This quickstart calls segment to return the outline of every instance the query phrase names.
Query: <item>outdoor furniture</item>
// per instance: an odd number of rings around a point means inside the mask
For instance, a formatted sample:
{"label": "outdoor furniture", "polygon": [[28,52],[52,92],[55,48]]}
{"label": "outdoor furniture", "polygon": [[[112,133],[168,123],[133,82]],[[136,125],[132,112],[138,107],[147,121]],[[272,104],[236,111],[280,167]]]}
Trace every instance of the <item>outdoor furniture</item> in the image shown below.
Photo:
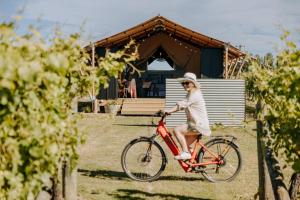
{"label": "outdoor furniture", "polygon": [[144,91],[144,97],[147,97],[149,95],[150,89],[152,82],[153,81],[143,81],[143,83],[142,87]]}

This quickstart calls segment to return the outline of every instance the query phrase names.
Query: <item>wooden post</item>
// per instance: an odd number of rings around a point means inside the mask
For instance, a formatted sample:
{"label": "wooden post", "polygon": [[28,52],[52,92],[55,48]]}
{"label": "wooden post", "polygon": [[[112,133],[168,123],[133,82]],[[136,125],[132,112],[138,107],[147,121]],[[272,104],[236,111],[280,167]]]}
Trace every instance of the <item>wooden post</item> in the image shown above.
{"label": "wooden post", "polygon": [[56,175],[51,178],[52,184],[52,195],[51,200],[62,200],[62,184],[59,184],[59,178],[58,173],[59,175],[61,171],[61,170],[60,166],[57,170],[58,174],[57,173]]}
{"label": "wooden post", "polygon": [[300,188],[300,173],[294,173],[292,176],[290,183],[291,181],[289,192],[289,194],[291,198],[291,200],[297,200],[297,195],[298,191]]}
{"label": "wooden post", "polygon": [[63,183],[63,194],[64,200],[77,200],[77,167],[71,168],[70,163],[71,162],[64,162],[63,167],[62,175]]}
{"label": "wooden post", "polygon": [[228,44],[226,44],[225,47],[225,79],[227,79],[228,71]]}
{"label": "wooden post", "polygon": [[[94,43],[90,44],[92,45],[92,66],[94,69],[95,65],[95,54],[94,56],[95,52],[95,48]],[[92,95],[94,98],[95,94],[95,86],[93,81],[92,88]]]}
{"label": "wooden post", "polygon": [[[96,98],[95,91],[95,85],[93,81],[92,86],[92,105],[93,113],[98,113],[98,102]],[[91,43],[92,49],[92,66],[94,69],[95,65],[95,47],[94,43]]]}
{"label": "wooden post", "polygon": [[262,105],[261,106],[261,101],[258,101],[256,105],[256,117],[257,135],[257,151],[258,163],[259,181],[259,200],[265,200],[265,173],[264,166],[265,168],[264,156],[261,139],[263,134],[263,124],[260,116],[259,115]]}
{"label": "wooden post", "polygon": [[277,161],[273,154],[271,149],[265,145],[264,136],[263,114],[264,115],[263,109],[263,105],[261,100],[259,100],[256,106],[257,133],[257,144],[258,152],[259,174],[259,199],[262,200],[268,199],[269,200],[277,199],[280,200],[290,200],[289,194],[283,181],[283,176]]}
{"label": "wooden post", "polygon": [[92,67],[95,67],[95,47],[94,43],[90,44],[92,45]]}

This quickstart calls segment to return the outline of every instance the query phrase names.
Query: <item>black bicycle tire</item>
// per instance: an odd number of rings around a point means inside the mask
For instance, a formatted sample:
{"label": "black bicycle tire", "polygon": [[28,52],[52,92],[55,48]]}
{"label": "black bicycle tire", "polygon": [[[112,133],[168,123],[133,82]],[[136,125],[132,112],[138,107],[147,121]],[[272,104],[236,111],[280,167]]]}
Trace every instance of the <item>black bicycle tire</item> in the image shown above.
{"label": "black bicycle tire", "polygon": [[151,144],[158,148],[159,152],[161,153],[162,159],[162,163],[160,168],[157,173],[153,176],[145,178],[141,178],[136,176],[127,169],[126,160],[126,156],[129,149],[134,145],[140,142],[149,142],[149,144],[152,142],[150,138],[139,138],[132,141],[128,144],[125,147],[122,153],[121,159],[121,163],[123,171],[125,172],[128,177],[134,180],[144,182],[150,182],[154,181],[158,179],[165,168],[167,163],[167,159],[164,151],[160,145],[155,141]]}
{"label": "black bicycle tire", "polygon": [[[222,182],[226,181],[229,182],[233,180],[239,173],[241,169],[242,165],[242,156],[238,148],[235,144],[230,141],[223,139],[214,139],[209,141],[204,145],[208,148],[216,144],[220,143],[228,145],[235,150],[239,163],[238,161],[238,166],[236,170],[232,176],[224,180],[216,180],[208,176],[205,172],[205,168],[202,169],[201,172],[205,179],[206,179],[211,182]],[[200,163],[204,161],[202,159],[205,152],[202,150],[204,149],[200,149],[198,156],[198,162]]]}

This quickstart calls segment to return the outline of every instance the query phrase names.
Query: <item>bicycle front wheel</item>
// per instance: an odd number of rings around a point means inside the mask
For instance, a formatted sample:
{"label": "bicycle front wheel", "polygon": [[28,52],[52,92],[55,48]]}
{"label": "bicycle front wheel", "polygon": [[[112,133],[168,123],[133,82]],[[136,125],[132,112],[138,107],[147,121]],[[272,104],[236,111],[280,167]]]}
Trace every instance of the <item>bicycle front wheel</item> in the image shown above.
{"label": "bicycle front wheel", "polygon": [[[222,139],[219,139],[210,141],[206,144],[207,150],[203,149],[200,150],[198,158],[198,162],[203,163],[215,162],[217,160],[221,160],[222,162],[218,164],[209,164],[202,167],[201,170],[202,175],[208,180],[212,182],[229,181],[233,180],[239,172],[241,168],[242,162],[241,155],[239,151],[237,146],[233,143],[229,141]],[[218,156],[217,159],[214,155]]]}
{"label": "bicycle front wheel", "polygon": [[157,180],[165,168],[167,161],[166,156],[161,146],[157,142],[152,140],[148,138],[141,138],[134,140],[127,145],[123,151],[121,158],[121,163],[124,171],[131,179],[139,181],[148,181],[148,182],[152,181]]}

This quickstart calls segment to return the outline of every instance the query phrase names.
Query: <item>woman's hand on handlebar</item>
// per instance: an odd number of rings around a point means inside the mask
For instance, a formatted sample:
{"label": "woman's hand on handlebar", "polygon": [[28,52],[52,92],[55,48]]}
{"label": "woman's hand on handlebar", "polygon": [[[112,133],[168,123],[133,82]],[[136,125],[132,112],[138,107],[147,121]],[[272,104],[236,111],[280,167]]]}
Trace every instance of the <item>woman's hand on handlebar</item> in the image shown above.
{"label": "woman's hand on handlebar", "polygon": [[171,113],[167,111],[164,111],[164,115],[166,116],[171,115]]}
{"label": "woman's hand on handlebar", "polygon": [[167,111],[161,110],[157,112],[157,115],[163,117],[168,116],[166,115],[171,115],[171,113]]}
{"label": "woman's hand on handlebar", "polygon": [[178,111],[178,106],[177,105],[171,108],[172,109],[167,109],[163,111],[165,116],[172,115],[170,114]]}

